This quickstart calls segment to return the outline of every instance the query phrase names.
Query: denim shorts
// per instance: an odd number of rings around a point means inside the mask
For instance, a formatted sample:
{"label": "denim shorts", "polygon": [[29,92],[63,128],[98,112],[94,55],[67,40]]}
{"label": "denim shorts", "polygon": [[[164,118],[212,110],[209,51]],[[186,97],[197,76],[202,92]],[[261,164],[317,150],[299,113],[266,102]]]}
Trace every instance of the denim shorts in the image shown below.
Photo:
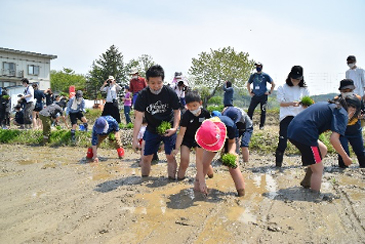
{"label": "denim shorts", "polygon": [[169,137],[165,137],[158,134],[155,134],[150,132],[146,130],[146,131],[143,138],[145,141],[144,156],[152,155],[157,152],[160,146],[162,140],[164,144],[165,155],[170,155],[172,151],[175,147],[176,139],[177,136],[176,133]]}

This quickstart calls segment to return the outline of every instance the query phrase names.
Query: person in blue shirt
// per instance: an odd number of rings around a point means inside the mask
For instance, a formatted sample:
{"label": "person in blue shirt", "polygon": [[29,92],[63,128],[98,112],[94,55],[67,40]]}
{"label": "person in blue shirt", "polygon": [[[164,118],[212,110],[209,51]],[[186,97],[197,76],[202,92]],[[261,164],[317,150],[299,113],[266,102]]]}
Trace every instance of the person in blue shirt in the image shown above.
{"label": "person in blue shirt", "polygon": [[[247,83],[247,88],[249,93],[251,97],[251,101],[248,109],[248,113],[247,113],[251,120],[253,116],[254,111],[258,104],[260,104],[261,114],[259,127],[262,129],[264,128],[266,117],[266,106],[268,98],[268,95],[272,94],[275,87],[275,83],[270,76],[262,71],[263,66],[262,63],[255,63],[256,69],[257,72],[251,75]],[[268,92],[267,87],[267,83],[271,83],[271,88]],[[251,84],[254,85],[251,90]]]}
{"label": "person in blue shirt", "polygon": [[232,82],[230,81],[225,81],[224,86],[223,84],[224,96],[223,101],[224,107],[233,106],[234,87],[233,89],[232,85]]}
{"label": "person in blue shirt", "polygon": [[319,139],[320,134],[328,130],[331,130],[330,141],[337,153],[342,157],[344,164],[348,166],[352,163],[352,159],[348,155],[342,146],[340,141],[340,137],[345,135],[348,119],[355,117],[357,117],[360,111],[360,100],[354,95],[348,95],[345,99],[341,98],[327,102],[322,102],[312,105],[294,117],[288,128],[288,140],[298,148],[302,155],[302,160],[303,166],[309,166],[306,174],[301,183],[302,187],[309,188],[316,192],[320,192],[323,170],[324,168],[322,160],[327,153],[327,148]]}
{"label": "person in blue shirt", "polygon": [[99,160],[97,156],[97,149],[102,142],[103,140],[107,138],[109,134],[114,133],[115,139],[115,147],[117,150],[118,156],[120,159],[123,158],[124,154],[124,149],[123,149],[121,140],[119,132],[119,124],[112,116],[108,115],[106,116],[102,116],[97,119],[93,127],[92,134],[92,141],[91,139],[92,146],[88,148],[88,150],[86,158],[90,160],[90,159],[94,162],[98,162]]}

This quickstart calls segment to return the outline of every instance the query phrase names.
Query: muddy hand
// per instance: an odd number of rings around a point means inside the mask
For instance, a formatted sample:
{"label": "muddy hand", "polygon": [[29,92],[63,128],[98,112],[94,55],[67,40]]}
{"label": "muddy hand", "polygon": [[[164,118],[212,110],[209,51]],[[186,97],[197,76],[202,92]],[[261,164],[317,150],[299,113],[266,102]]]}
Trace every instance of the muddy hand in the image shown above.
{"label": "muddy hand", "polygon": [[164,136],[167,137],[169,137],[176,133],[176,129],[172,128],[167,130],[166,131],[166,132]]}
{"label": "muddy hand", "polygon": [[343,160],[345,165],[348,166],[352,164],[352,159],[349,157],[347,157]]}
{"label": "muddy hand", "polygon": [[139,143],[134,141],[132,147],[133,150],[136,154],[138,150],[142,150],[141,149],[139,145]]}
{"label": "muddy hand", "polygon": [[200,189],[201,193],[203,193],[206,197],[208,194],[208,192],[207,187],[205,183],[205,182],[201,183],[200,184]]}
{"label": "muddy hand", "polygon": [[171,154],[173,154],[171,155],[175,157],[178,153],[178,150],[176,149],[174,149]]}

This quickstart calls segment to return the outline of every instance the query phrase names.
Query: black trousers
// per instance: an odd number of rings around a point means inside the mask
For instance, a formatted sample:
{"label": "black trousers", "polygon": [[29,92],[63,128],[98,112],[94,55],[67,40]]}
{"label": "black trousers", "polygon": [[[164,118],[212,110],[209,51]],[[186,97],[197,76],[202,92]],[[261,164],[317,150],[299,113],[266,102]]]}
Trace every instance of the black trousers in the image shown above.
{"label": "black trousers", "polygon": [[121,123],[120,113],[119,110],[118,103],[107,103],[109,102],[105,103],[104,108],[102,114],[102,116],[110,115],[111,116],[119,123],[117,124]]}
{"label": "black trousers", "polygon": [[282,153],[284,153],[284,152],[287,147],[287,139],[288,141],[287,134],[287,130],[290,123],[293,120],[294,116],[288,116],[281,120],[280,123],[279,140],[278,146],[276,150]]}
{"label": "black trousers", "polygon": [[264,95],[259,96],[255,95],[251,98],[251,101],[248,109],[248,113],[247,113],[251,120],[252,120],[253,115],[254,111],[258,104],[260,104],[261,113],[260,122],[260,127],[263,127],[265,123],[266,117],[266,107],[268,96],[264,94]]}

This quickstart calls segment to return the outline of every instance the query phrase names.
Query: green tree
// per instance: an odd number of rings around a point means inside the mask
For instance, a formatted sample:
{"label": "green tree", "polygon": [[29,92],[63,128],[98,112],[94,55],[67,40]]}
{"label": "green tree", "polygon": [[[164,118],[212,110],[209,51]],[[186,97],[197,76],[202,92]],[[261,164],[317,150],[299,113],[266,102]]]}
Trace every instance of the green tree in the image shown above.
{"label": "green tree", "polygon": [[123,60],[123,55],[116,46],[112,45],[106,52],[101,54],[98,59],[93,61],[92,67],[87,76],[87,92],[90,98],[96,99],[101,97],[100,88],[103,84],[106,79],[111,75],[116,79],[117,83],[121,85],[127,82],[126,69]]}
{"label": "green tree", "polygon": [[68,93],[69,91],[69,87],[71,86],[75,86],[76,90],[81,90],[85,91],[86,85],[86,77],[83,75],[74,73],[76,72],[69,68],[63,68],[63,70],[61,71],[51,70],[50,74],[50,78],[51,88],[54,92],[64,92]]}
{"label": "green tree", "polygon": [[152,66],[156,64],[151,56],[146,54],[142,54],[142,55],[137,58],[138,59],[133,59],[128,62],[128,64],[126,64],[126,69],[128,73],[134,67],[138,69],[139,73],[140,76],[145,78],[146,76],[146,71]]}
{"label": "green tree", "polygon": [[204,108],[206,106],[208,100],[215,95],[218,89],[222,89],[223,84],[226,80],[230,80],[234,86],[243,91],[245,84],[249,77],[250,73],[254,66],[254,61],[249,59],[248,53],[241,52],[237,52],[231,47],[226,47],[221,49],[215,50],[210,49],[210,52],[203,52],[198,55],[200,57],[192,59],[192,64],[189,70],[190,80],[190,85],[194,88],[198,88],[201,93]]}

